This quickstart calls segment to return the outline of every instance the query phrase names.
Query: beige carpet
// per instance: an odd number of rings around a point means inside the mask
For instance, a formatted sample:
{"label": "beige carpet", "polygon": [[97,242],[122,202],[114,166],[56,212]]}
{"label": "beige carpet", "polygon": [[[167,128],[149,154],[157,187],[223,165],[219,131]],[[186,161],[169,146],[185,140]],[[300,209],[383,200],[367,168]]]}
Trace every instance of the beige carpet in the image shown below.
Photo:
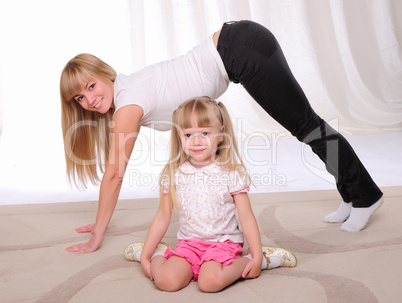
{"label": "beige carpet", "polygon": [[[217,294],[206,294],[199,291],[195,282],[177,293],[162,293],[144,276],[139,263],[124,261],[123,248],[130,242],[143,240],[158,205],[158,199],[120,201],[109,228],[103,244],[96,253],[77,255],[64,251],[66,246],[88,239],[89,235],[75,233],[74,228],[94,221],[97,206],[95,202],[84,202],[30,205],[0,206],[0,302],[211,302],[360,302],[402,302],[402,187],[384,187],[385,203],[374,215],[365,229],[358,233],[339,232],[339,224],[330,224],[322,221],[323,216],[336,209],[340,202],[337,191],[324,191],[258,194],[251,195],[252,205],[260,226],[263,244],[286,247],[298,255],[298,267],[263,271],[257,279],[239,281]],[[177,226],[175,222],[170,228],[164,240],[174,245],[177,241],[175,237]]]}

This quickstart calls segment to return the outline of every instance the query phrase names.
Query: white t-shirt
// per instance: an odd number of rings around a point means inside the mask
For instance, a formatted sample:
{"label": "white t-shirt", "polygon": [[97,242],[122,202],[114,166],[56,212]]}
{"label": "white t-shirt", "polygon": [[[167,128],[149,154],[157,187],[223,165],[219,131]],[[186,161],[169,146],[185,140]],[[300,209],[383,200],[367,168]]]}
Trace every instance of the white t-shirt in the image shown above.
{"label": "white t-shirt", "polygon": [[[248,180],[245,175],[241,174],[236,170],[230,170],[224,166],[219,166],[214,163],[204,167],[198,168],[194,167],[188,160],[177,169],[175,176],[175,188],[178,206],[179,230],[177,234],[177,239],[193,239],[208,242],[223,242],[229,240],[235,243],[243,243],[244,239],[243,234],[239,227],[239,224],[236,218],[236,207],[233,195],[242,192],[249,192]],[[165,186],[163,191],[166,195],[169,190]]]}
{"label": "white t-shirt", "polygon": [[177,58],[152,65],[130,75],[118,74],[114,83],[114,98],[115,112],[125,105],[139,105],[144,111],[144,115],[140,121],[141,126],[151,127],[158,130],[165,131],[171,129],[171,119],[173,111],[182,103],[190,98],[202,96],[208,96],[215,99],[222,95],[227,89],[229,82],[228,76],[221,58],[215,47],[211,36],[200,44],[184,55]]}

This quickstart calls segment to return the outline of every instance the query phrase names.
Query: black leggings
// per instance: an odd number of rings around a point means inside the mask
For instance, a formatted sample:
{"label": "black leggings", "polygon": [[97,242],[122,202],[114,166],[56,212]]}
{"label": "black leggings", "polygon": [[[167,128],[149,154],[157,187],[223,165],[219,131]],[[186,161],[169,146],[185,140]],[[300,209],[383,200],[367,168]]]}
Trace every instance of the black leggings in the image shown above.
{"label": "black leggings", "polygon": [[270,31],[257,23],[250,21],[227,22],[222,26],[217,48],[222,59],[230,80],[235,83],[241,83],[247,91],[267,113],[294,135],[298,140],[309,145],[315,154],[325,163],[327,171],[335,177],[337,188],[345,202],[352,202],[354,207],[368,207],[375,203],[383,194],[374,182],[346,139],[317,115],[311,107],[303,91],[293,75],[289,67],[278,42]]}

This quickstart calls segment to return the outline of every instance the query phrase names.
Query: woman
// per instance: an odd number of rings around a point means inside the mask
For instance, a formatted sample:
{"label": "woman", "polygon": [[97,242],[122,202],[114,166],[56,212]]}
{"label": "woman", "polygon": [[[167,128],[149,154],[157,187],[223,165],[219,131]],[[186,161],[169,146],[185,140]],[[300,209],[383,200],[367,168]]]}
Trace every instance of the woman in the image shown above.
{"label": "woman", "polygon": [[[383,203],[383,194],[374,182],[346,140],[314,112],[302,90],[293,76],[277,41],[269,30],[252,21],[226,22],[220,30],[185,55],[178,58],[153,65],[131,75],[119,75],[108,65],[94,56],[82,54],[69,61],[63,70],[60,85],[62,105],[62,123],[66,154],[67,172],[70,179],[85,186],[88,180],[94,183],[98,181],[98,170],[104,174],[101,183],[96,223],[77,228],[77,232],[93,232],[89,242],[70,246],[67,250],[79,253],[95,251],[101,243],[117,202],[126,166],[141,126],[153,127],[159,130],[169,130],[171,113],[185,100],[199,96],[208,96],[215,99],[224,93],[230,81],[242,84],[259,105],[299,140],[311,146],[312,150],[325,162],[327,170],[336,178],[338,190],[343,200],[338,210],[323,219],[328,222],[344,222],[340,229],[353,232],[363,229],[372,215]],[[337,150],[329,149],[335,139],[337,143]],[[101,162],[106,162],[105,171]]]}

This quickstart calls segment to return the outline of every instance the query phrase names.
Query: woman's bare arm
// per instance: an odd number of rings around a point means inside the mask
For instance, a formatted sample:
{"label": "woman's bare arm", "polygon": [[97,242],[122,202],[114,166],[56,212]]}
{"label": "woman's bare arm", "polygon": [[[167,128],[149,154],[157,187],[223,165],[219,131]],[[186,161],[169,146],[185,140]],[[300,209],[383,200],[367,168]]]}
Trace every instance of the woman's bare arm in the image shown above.
{"label": "woman's bare arm", "polygon": [[129,105],[123,107],[116,112],[113,118],[113,122],[111,145],[108,163],[100,186],[99,201],[95,225],[86,225],[76,230],[79,232],[92,232],[92,238],[87,242],[74,245],[67,248],[67,251],[78,253],[92,252],[99,248],[103,240],[108,225],[111,219],[116,206],[120,191],[125,171],[137,137],[140,130],[139,122],[143,115],[143,111],[141,107],[134,105]]}

